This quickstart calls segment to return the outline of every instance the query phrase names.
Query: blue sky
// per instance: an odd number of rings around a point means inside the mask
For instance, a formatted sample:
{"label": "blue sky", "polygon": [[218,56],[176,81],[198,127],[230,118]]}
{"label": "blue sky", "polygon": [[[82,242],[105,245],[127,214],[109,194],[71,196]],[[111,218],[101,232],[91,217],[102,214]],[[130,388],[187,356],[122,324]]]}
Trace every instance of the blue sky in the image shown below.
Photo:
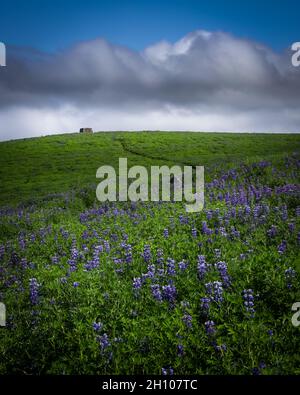
{"label": "blue sky", "polygon": [[199,29],[214,31],[224,31],[240,37],[259,41],[279,50],[289,47],[292,42],[300,40],[300,0],[265,0],[261,1],[213,0],[99,0],[0,0],[0,41],[9,45],[28,46],[51,52],[63,49],[79,41],[93,39],[101,37],[114,44],[123,45],[136,50],[140,50],[163,39],[174,42],[190,32]]}

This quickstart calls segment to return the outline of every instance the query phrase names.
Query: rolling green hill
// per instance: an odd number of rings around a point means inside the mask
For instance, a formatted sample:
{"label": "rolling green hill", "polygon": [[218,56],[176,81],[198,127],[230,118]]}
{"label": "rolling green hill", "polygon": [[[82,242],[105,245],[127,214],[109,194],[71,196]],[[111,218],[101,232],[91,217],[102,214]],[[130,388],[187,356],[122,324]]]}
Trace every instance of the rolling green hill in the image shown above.
{"label": "rolling green hill", "polygon": [[232,163],[243,161],[261,159],[265,160],[283,156],[298,150],[300,146],[300,135],[238,134],[178,132],[174,133],[166,132],[100,132],[92,135],[72,134],[57,135],[4,142],[0,142],[0,178],[1,182],[0,199],[0,205],[13,204],[54,193],[64,192],[72,188],[82,188],[92,183],[96,183],[95,173],[98,167],[105,164],[114,165],[117,170],[119,157],[127,157],[129,166],[138,164],[146,166],[153,164],[160,165],[165,164],[170,165],[174,164],[205,165],[210,167],[217,164],[225,167]]}

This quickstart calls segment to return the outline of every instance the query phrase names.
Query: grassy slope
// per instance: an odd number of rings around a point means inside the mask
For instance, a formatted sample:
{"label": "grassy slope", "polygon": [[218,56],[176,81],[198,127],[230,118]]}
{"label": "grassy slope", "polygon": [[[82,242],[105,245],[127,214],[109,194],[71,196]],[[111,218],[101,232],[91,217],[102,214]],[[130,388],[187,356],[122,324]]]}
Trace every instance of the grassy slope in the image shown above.
{"label": "grassy slope", "polygon": [[[300,225],[295,213],[298,202],[296,195],[283,194],[259,197],[251,202],[251,215],[244,215],[244,205],[231,206],[217,200],[218,193],[234,192],[235,185],[242,185],[246,191],[250,183],[256,186],[274,186],[298,183],[298,169],[295,158],[290,164],[281,160],[278,168],[249,166],[249,170],[237,168],[237,179],[230,177],[221,185],[208,190],[214,193],[215,199],[206,198],[207,208],[216,214],[209,220],[205,212],[187,216],[188,222],[181,222],[180,217],[186,215],[180,204],[153,205],[118,203],[102,215],[92,209],[94,201],[85,199],[85,193],[46,199],[24,209],[3,211],[0,223],[0,295],[7,307],[9,330],[0,330],[0,373],[41,374],[160,373],[162,367],[172,366],[176,374],[248,374],[263,361],[266,365],[261,374],[299,374],[299,329],[291,325],[291,306],[299,297],[299,245],[297,239]],[[118,156],[127,156],[130,164],[205,164],[207,178],[212,177],[234,161],[278,159],[288,153],[299,150],[299,136],[169,133],[102,133],[91,136],[65,135],[0,143],[1,179],[0,204],[8,205],[27,199],[95,182],[96,168],[102,164],[117,164]],[[176,306],[171,309],[166,301],[159,303],[152,297],[150,279],[143,287],[139,296],[135,298],[132,286],[133,279],[147,272],[148,266],[141,256],[146,245],[150,245],[154,263],[157,259],[159,249],[163,249],[165,259],[171,257],[177,264],[184,259],[189,263],[185,271],[179,271],[174,279],[177,291]],[[215,248],[222,252],[220,259],[228,264],[228,272],[232,279],[232,287],[225,291],[223,307],[213,305],[209,316],[216,324],[216,340],[218,345],[226,344],[227,352],[216,352],[205,330],[206,317],[201,316],[200,298],[207,296],[205,283],[221,279],[213,266],[200,282],[197,271],[198,255],[204,255],[209,264],[216,263]],[[100,334],[107,333],[112,344],[103,355],[91,324],[95,321],[104,323],[104,327]],[[256,310],[254,319],[249,319],[242,297],[242,289],[254,289]],[[95,247],[109,241],[110,250],[100,253],[100,267],[87,272],[84,265],[94,257]],[[29,296],[29,279],[35,277],[40,285],[40,304],[32,306]],[[69,273],[73,246],[82,254],[76,271]],[[221,234],[207,235],[201,231],[204,219],[212,229],[226,230],[228,238]],[[285,270],[292,268],[298,272],[291,289],[287,288]],[[192,329],[183,322],[183,301],[188,301],[187,313],[192,316]],[[126,243],[132,245],[132,264],[124,264]],[[279,255],[278,248],[284,238],[287,242],[287,251]],[[171,277],[164,273],[158,283],[165,286]],[[184,345],[184,357],[178,357],[177,349],[179,342]],[[277,234],[270,239],[267,232],[275,225]],[[270,213],[255,209],[262,204],[270,208]],[[288,220],[283,220],[284,205],[288,206]],[[232,207],[236,213],[242,208],[242,215],[232,216]],[[289,223],[295,223],[296,231],[289,231]],[[107,363],[110,350],[114,353],[112,361]],[[95,197],[93,187],[86,195]],[[232,228],[241,233],[233,238]],[[169,238],[164,237],[164,229],[169,229]],[[192,236],[192,229],[197,229],[197,237]],[[57,257],[59,263],[53,264],[52,257]],[[115,258],[121,258],[122,264],[117,264]],[[66,282],[62,282],[67,274],[71,274]],[[218,221],[217,208],[222,215]],[[35,321],[35,307],[39,312]]]}
{"label": "grassy slope", "polygon": [[104,164],[114,165],[117,169],[119,157],[127,157],[129,165],[139,164],[147,166],[151,164],[188,164],[209,166],[215,163],[220,163],[224,164],[240,160],[260,158],[266,159],[284,155],[300,149],[300,135],[235,134],[211,133],[190,133],[186,132],[170,133],[165,132],[113,133],[100,133],[90,135],[67,134],[5,142],[0,142],[0,177],[1,181],[0,200],[0,205],[12,204],[36,197],[58,192],[63,192],[73,188],[80,188],[96,182],[95,174],[98,167]]}

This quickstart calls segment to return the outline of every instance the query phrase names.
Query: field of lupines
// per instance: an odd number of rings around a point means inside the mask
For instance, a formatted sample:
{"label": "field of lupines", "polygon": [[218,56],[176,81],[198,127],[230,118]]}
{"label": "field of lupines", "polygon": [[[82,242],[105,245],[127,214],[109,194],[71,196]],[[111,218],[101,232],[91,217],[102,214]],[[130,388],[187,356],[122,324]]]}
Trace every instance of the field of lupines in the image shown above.
{"label": "field of lupines", "polygon": [[248,162],[239,161],[235,167],[223,168],[221,164],[208,168],[205,189],[205,208],[201,213],[187,214],[182,203],[100,203],[95,201],[95,186],[47,196],[31,203],[16,207],[3,206],[0,212],[1,229],[0,262],[0,300],[5,303],[7,311],[7,326],[0,329],[0,373],[35,374],[300,374],[299,328],[292,325],[292,304],[300,300],[300,249],[299,156],[295,153],[277,159]]}

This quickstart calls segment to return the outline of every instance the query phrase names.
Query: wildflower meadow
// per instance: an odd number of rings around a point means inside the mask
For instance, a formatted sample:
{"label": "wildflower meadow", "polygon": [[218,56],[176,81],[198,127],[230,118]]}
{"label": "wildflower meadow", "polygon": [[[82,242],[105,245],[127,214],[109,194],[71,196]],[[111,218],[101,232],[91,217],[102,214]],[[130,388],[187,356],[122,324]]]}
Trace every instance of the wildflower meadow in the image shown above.
{"label": "wildflower meadow", "polygon": [[[238,137],[213,134],[158,134],[129,134],[122,137],[116,133],[89,136],[53,137],[36,139],[41,149],[30,158],[25,155],[33,142],[27,140],[0,144],[6,161],[1,168],[2,190],[0,216],[0,300],[6,306],[6,325],[0,328],[0,374],[152,374],[275,375],[300,373],[299,338],[300,327],[292,324],[293,304],[300,301],[300,265],[299,138],[280,136],[266,139],[252,136]],[[95,195],[96,141],[104,153],[101,161],[112,165],[116,157],[127,155],[131,163],[162,163],[168,154],[168,164],[199,164],[205,166],[205,202],[203,211],[187,214],[183,202],[98,202]],[[44,144],[49,144],[44,168],[41,164]],[[81,163],[88,175],[79,176]],[[9,171],[15,164],[20,173]],[[31,170],[21,166],[28,161]]]}

